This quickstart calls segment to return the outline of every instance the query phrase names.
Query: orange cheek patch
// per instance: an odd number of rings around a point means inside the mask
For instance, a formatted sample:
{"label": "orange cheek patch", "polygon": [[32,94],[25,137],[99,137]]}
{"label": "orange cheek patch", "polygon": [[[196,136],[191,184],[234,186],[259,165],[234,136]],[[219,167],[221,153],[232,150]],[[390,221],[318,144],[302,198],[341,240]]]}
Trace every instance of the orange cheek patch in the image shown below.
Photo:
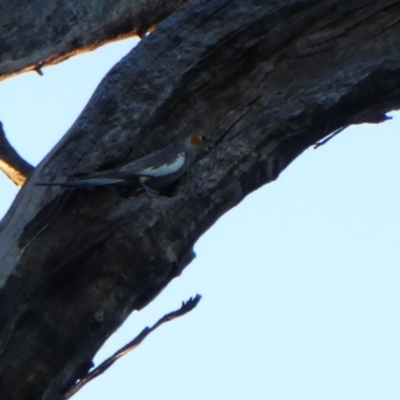
{"label": "orange cheek patch", "polygon": [[190,143],[193,145],[199,145],[201,141],[201,137],[197,135],[195,135],[190,138]]}

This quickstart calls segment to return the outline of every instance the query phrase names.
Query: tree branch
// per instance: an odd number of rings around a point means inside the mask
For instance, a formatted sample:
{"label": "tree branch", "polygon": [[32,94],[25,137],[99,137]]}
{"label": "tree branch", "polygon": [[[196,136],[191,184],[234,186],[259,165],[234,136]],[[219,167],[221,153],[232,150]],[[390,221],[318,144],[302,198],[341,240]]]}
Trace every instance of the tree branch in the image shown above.
{"label": "tree branch", "polygon": [[11,145],[8,141],[5,134],[2,123],[0,121],[0,170],[4,172],[17,186],[22,186],[27,178],[34,169],[34,167],[22,158]]}
{"label": "tree branch", "polygon": [[335,137],[337,135],[343,131],[347,127],[341,127],[333,132],[328,136],[322,140],[316,143],[313,148],[315,149],[319,148],[319,147],[324,145],[329,141]]}
{"label": "tree branch", "polygon": [[135,36],[142,37],[156,25],[188,0],[92,0],[83,2],[78,0],[44,2],[40,0],[29,1],[29,7],[22,1],[3,3],[0,8],[0,35],[1,39],[0,66],[0,80],[22,72],[35,71],[41,75],[43,67],[58,63],[72,56],[92,50],[109,42]]}
{"label": "tree branch", "polygon": [[151,327],[144,328],[135,338],[104,361],[97,367],[84,376],[66,392],[65,399],[69,399],[89,382],[105,372],[110,367],[114,364],[115,361],[124,355],[138,347],[149,334],[165,323],[173,320],[186,314],[194,309],[201,299],[201,296],[197,294],[194,298],[190,298],[187,302],[182,302],[182,306],[178,310],[168,313],[161,318]]}

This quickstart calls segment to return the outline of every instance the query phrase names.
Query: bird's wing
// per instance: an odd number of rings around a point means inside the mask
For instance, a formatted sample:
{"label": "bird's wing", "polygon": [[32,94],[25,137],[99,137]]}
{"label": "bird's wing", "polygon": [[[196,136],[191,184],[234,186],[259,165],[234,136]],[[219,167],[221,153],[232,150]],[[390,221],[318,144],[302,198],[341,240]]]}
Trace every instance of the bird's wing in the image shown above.
{"label": "bird's wing", "polygon": [[116,169],[91,173],[79,174],[74,181],[60,182],[37,182],[36,185],[43,186],[59,186],[74,187],[110,185],[120,183],[126,180],[143,177],[146,178],[160,178],[171,175],[179,171],[185,164],[187,154],[183,151],[177,153],[176,157],[171,160],[171,148],[165,148]]}
{"label": "bird's wing", "polygon": [[157,157],[157,154],[155,153],[126,165],[118,169],[117,177],[129,178],[130,177],[140,177],[159,178],[173,174],[179,170],[184,166],[186,158],[185,152],[181,152],[172,160],[167,160],[163,157]]}

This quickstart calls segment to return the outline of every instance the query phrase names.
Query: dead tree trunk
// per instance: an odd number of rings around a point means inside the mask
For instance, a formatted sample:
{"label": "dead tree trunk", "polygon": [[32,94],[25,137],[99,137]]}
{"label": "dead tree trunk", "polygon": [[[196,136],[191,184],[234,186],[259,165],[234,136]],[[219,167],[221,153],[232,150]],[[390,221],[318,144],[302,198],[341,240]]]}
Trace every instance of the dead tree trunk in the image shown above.
{"label": "dead tree trunk", "polygon": [[[164,22],[109,72],[78,119],[60,142],[36,169],[22,189],[1,224],[0,275],[0,391],[2,400],[55,399],[88,369],[93,356],[105,340],[132,311],[148,304],[193,258],[192,245],[218,218],[257,188],[277,178],[282,170],[308,147],[335,130],[355,123],[384,121],[385,112],[398,108],[400,101],[400,3],[394,0],[303,1],[299,0],[263,1],[198,0],[186,4]],[[104,169],[133,160],[197,129],[210,114],[214,121],[215,149],[195,165],[167,197],[150,200],[144,196],[137,197],[128,189],[101,188],[91,191],[35,187],[34,182],[40,180],[64,180],[76,172]]]}
{"label": "dead tree trunk", "polygon": [[118,40],[132,36],[138,36],[142,37],[157,24],[186,2],[186,0],[94,0],[84,2],[77,0],[44,2],[40,0],[30,0],[29,4],[23,0],[16,0],[12,2],[3,2],[0,6],[0,80],[25,71],[36,70],[40,75],[42,67],[58,63],[70,57],[93,49],[107,42]]}

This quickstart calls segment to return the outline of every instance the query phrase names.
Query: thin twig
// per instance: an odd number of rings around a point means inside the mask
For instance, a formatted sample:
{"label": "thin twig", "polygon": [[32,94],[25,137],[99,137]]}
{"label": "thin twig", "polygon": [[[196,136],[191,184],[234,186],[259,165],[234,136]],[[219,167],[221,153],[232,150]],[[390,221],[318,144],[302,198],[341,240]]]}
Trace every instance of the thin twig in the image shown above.
{"label": "thin twig", "polygon": [[5,134],[2,123],[0,121],[0,169],[18,186],[22,186],[29,174],[33,171],[34,167],[22,158],[12,146],[8,141]]}
{"label": "thin twig", "polygon": [[135,348],[153,331],[166,322],[172,321],[174,319],[182,316],[191,311],[196,307],[202,297],[198,293],[194,298],[190,298],[187,302],[182,302],[181,308],[165,315],[160,319],[151,327],[144,328],[140,334],[104,361],[98,366],[84,376],[69,389],[66,393],[64,399],[68,399],[72,396],[84,386],[93,379],[105,372],[115,361]]}
{"label": "thin twig", "polygon": [[37,65],[34,69],[34,70],[39,76],[43,76],[43,73],[41,67],[42,69],[42,64]]}
{"label": "thin twig", "polygon": [[331,134],[327,137],[321,141],[317,142],[314,146],[314,149],[316,149],[325,144],[329,141],[334,137],[344,130],[347,127],[345,126],[338,129]]}

